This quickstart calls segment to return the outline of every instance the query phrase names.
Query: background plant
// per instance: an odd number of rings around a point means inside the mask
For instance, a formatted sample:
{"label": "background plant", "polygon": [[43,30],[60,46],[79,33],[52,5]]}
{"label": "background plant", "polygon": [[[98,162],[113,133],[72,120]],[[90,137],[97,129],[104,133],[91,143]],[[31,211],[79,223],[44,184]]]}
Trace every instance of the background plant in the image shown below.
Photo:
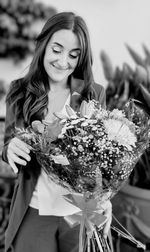
{"label": "background plant", "polygon": [[[105,51],[101,51],[100,57],[102,64],[105,77],[108,82],[106,89],[107,107],[111,110],[115,108],[123,109],[126,102],[131,98],[138,100],[142,102],[144,110],[150,115],[150,51],[143,43],[142,47],[144,52],[144,57],[141,57],[136,51],[126,44],[127,49],[135,63],[135,70],[127,63],[123,63],[122,68],[118,67],[114,67],[111,60],[108,55]],[[150,149],[144,152],[144,153],[131,175],[129,183],[136,186],[143,188],[150,189]]]}
{"label": "background plant", "polygon": [[0,57],[7,58],[11,58],[15,61],[17,61],[25,58],[28,54],[32,54],[34,47],[34,41],[36,37],[36,29],[32,29],[34,24],[39,22],[47,19],[51,16],[57,12],[54,8],[46,6],[41,3],[35,3],[34,0],[26,0],[22,1],[18,0],[0,0],[0,44]]}

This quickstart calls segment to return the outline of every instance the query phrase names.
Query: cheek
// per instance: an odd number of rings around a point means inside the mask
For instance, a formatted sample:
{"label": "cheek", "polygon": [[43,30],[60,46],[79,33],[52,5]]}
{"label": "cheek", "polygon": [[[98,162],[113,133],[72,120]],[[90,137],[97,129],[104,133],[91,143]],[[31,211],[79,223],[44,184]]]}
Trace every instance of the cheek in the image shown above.
{"label": "cheek", "polygon": [[72,68],[75,69],[76,68],[78,63],[78,59],[76,60],[74,60],[71,64]]}
{"label": "cheek", "polygon": [[49,54],[45,54],[44,59],[45,64],[47,62],[49,62],[54,61],[56,58],[56,56],[52,54],[51,55]]}

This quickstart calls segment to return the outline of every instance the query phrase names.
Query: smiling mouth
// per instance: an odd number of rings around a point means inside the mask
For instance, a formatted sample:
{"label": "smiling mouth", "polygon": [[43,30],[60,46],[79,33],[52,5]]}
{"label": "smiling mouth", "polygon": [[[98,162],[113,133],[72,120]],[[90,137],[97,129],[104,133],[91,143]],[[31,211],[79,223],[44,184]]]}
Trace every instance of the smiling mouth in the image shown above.
{"label": "smiling mouth", "polygon": [[65,71],[69,69],[67,68],[62,68],[58,67],[53,64],[52,65],[53,67],[60,71]]}

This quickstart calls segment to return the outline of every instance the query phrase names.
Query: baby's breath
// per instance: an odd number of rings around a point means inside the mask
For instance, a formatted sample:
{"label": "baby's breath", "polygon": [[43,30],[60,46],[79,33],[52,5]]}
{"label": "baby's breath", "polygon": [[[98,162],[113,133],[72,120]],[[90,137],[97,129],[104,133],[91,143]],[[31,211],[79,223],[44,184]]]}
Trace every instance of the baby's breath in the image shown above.
{"label": "baby's breath", "polygon": [[[149,124],[146,129],[146,124],[142,125],[142,121],[138,117],[137,123],[132,120],[135,116],[132,110],[132,117],[128,110],[128,116],[126,116],[125,112],[117,109],[110,111],[101,108],[101,106],[95,101],[93,100],[88,103],[85,102],[81,105],[80,112],[77,113],[67,106],[68,117],[57,122],[56,126],[51,124],[41,125],[41,122],[36,121],[33,125],[36,125],[37,128],[33,128],[31,126],[26,129],[16,129],[16,134],[18,137],[32,146],[33,150],[37,155],[37,159],[50,178],[55,182],[69,189],[79,193],[88,192],[93,194],[95,198],[101,198],[111,197],[120,188],[122,184],[129,176],[138,158],[140,157],[147,145],[149,137]],[[38,128],[43,129],[38,132]]]}

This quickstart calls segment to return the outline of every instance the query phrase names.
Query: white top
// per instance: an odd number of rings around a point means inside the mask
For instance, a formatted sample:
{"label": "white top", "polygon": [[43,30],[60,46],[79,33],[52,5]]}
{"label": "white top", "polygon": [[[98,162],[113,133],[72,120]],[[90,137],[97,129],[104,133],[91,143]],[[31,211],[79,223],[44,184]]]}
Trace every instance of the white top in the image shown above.
{"label": "white top", "polygon": [[[39,211],[39,215],[45,215],[64,216],[71,215],[81,211],[79,208],[73,205],[66,200],[63,196],[70,193],[68,189],[64,188],[61,186],[54,183],[47,175],[43,169],[41,169],[41,173],[39,177],[29,205],[34,208],[38,209]],[[70,95],[69,95],[61,112],[61,113],[66,114],[65,106],[70,104]]]}

